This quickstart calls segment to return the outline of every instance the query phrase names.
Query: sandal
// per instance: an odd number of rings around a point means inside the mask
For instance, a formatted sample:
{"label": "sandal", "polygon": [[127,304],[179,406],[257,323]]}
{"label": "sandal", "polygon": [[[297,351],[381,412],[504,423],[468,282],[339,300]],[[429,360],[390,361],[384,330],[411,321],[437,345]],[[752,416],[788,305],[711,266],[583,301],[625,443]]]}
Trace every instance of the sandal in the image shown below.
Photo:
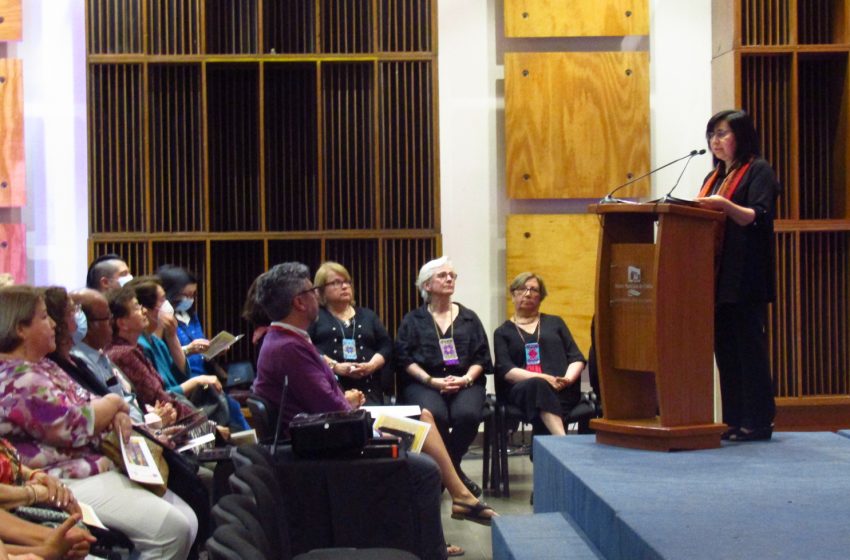
{"label": "sandal", "polygon": [[763,427],[751,429],[741,427],[736,433],[731,435],[729,439],[731,441],[744,442],[770,440],[772,436],[774,425],[770,423],[770,425]]}
{"label": "sandal", "polygon": [[465,555],[465,551],[462,547],[446,543],[447,553],[447,557],[457,557]]}
{"label": "sandal", "polygon": [[474,504],[465,504],[454,500],[451,505],[464,508],[464,511],[452,511],[451,517],[455,519],[471,521],[486,526],[490,526],[492,521],[492,516],[482,515],[485,511],[490,510],[495,516],[495,510],[490,506],[483,502],[479,501]]}

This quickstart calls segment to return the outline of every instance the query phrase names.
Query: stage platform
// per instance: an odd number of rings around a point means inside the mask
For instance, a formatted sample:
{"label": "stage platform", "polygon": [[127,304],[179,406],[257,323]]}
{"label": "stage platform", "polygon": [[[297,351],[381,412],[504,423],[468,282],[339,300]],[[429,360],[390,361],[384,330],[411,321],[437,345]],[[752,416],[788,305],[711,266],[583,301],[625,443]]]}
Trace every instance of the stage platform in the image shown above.
{"label": "stage platform", "polygon": [[[850,559],[850,440],[845,433],[775,433],[772,442],[726,443],[719,449],[679,452],[653,452],[598,445],[593,436],[541,437],[534,440],[534,505],[536,513],[562,512],[606,560],[665,559]],[[494,558],[511,558],[505,555],[494,547]],[[512,536],[508,534],[501,536],[509,549]]]}

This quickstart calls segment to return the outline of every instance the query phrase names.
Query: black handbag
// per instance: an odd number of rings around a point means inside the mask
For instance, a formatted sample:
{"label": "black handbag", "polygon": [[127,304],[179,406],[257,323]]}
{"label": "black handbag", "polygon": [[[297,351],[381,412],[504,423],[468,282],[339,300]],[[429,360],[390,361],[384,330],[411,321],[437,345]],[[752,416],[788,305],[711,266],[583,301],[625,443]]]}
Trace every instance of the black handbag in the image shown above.
{"label": "black handbag", "polygon": [[312,414],[300,413],[291,420],[289,428],[293,452],[298,457],[311,459],[352,457],[359,456],[372,434],[372,420],[370,414],[364,410]]}

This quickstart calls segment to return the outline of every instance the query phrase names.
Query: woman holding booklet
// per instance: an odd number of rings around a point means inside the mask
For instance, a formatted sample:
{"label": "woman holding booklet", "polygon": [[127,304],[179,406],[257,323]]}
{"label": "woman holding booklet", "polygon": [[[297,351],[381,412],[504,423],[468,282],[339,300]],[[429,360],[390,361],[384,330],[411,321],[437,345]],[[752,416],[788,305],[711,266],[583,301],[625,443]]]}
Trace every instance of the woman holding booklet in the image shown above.
{"label": "woman holding booklet", "polygon": [[49,317],[42,292],[28,286],[0,288],[0,430],[16,448],[24,465],[61,479],[79,500],[92,506],[100,519],[108,526],[121,531],[131,539],[142,558],[186,558],[197,533],[197,517],[184,501],[168,490],[162,499],[130,481],[99,449],[103,436],[113,430],[126,441],[132,429],[126,402],[115,393],[100,398],[86,391],[46,356],[56,348],[54,321]]}

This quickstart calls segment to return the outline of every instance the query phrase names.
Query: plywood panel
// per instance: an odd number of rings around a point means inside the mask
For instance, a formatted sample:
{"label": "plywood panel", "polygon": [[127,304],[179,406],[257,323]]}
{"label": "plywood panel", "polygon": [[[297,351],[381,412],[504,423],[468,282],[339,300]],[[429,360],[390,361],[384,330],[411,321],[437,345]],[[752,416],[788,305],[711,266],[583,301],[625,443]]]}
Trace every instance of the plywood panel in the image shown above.
{"label": "plywood panel", "polygon": [[649,34],[649,0],[505,0],[505,34],[509,37],[551,37],[646,35]]}
{"label": "plywood panel", "polygon": [[22,38],[22,19],[21,0],[0,0],[0,41],[20,41]]}
{"label": "plywood panel", "polygon": [[[543,312],[560,316],[565,320],[582,352],[587,356],[590,346],[590,326],[594,305],[599,220],[596,215],[509,215],[507,221],[506,241],[507,245],[506,286],[521,272],[530,271],[540,275],[544,280],[549,294],[540,307]],[[513,314],[513,306],[508,294],[507,301],[507,317]]]}
{"label": "plywood panel", "polygon": [[0,273],[8,273],[12,275],[16,284],[27,283],[26,262],[26,233],[25,224],[0,224]]}
{"label": "plywood panel", "polygon": [[22,61],[17,59],[0,59],[0,207],[24,206],[26,193],[25,182],[24,132],[22,84],[23,86]]}
{"label": "plywood panel", "polygon": [[[505,55],[505,105],[508,193],[513,198],[600,198],[614,187],[649,169],[649,58],[646,52],[600,52],[596,53],[510,53]],[[640,181],[620,192],[625,196],[643,196],[649,194],[649,181]]]}

